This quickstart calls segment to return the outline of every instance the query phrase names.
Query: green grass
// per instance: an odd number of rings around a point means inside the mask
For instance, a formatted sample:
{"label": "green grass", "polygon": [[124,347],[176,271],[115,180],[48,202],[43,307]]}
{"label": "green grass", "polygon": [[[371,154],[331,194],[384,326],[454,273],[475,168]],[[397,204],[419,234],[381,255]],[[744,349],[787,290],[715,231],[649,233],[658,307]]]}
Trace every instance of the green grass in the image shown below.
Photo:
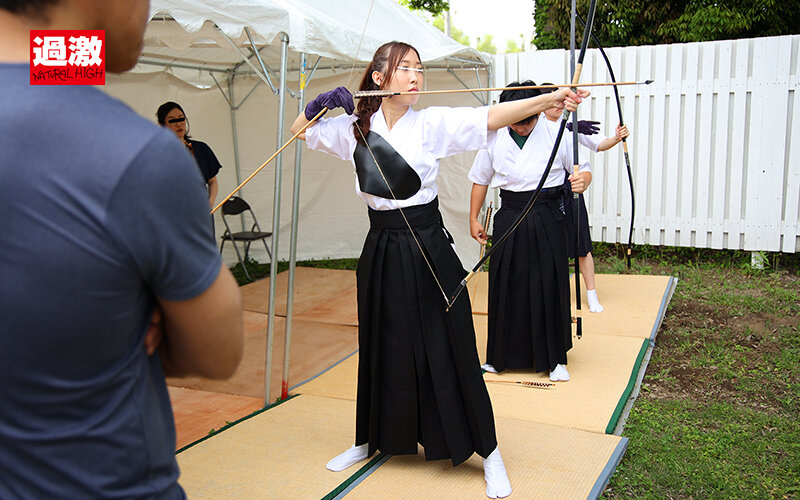
{"label": "green grass", "polygon": [[628,450],[605,493],[605,498],[782,498],[794,496],[800,491],[798,460],[800,453],[800,421],[724,402],[700,404],[689,400],[653,400],[643,397],[634,406],[624,433],[630,440]]}
{"label": "green grass", "polygon": [[602,497],[610,499],[626,498],[800,498],[800,309],[800,255],[772,255],[769,260],[774,267],[763,271],[750,270],[750,252],[717,251],[644,247],[636,251],[631,271],[625,268],[618,247],[600,244],[594,253],[598,272],[667,274],[680,279],[659,333],[641,390],[622,435],[630,439],[628,449]]}

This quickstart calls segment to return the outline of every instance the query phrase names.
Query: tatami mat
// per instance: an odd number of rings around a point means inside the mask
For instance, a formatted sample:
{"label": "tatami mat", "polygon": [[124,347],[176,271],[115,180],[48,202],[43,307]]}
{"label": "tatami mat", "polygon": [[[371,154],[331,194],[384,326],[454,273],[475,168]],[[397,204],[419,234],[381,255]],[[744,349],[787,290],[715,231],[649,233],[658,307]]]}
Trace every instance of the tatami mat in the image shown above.
{"label": "tatami mat", "polygon": [[[355,271],[296,267],[295,292],[293,306],[293,314],[295,319],[356,326],[358,325]],[[241,287],[244,309],[266,314],[268,309],[269,277]],[[278,274],[276,286],[276,315],[286,316],[288,272]]]}
{"label": "tatami mat", "polygon": [[345,359],[331,368],[323,374],[298,387],[296,391],[302,394],[349,400],[356,401],[357,385],[358,352],[356,354]]}
{"label": "tatami mat", "polygon": [[533,388],[515,384],[497,383],[523,381],[550,383],[547,371],[535,373],[531,370],[507,370],[499,374],[485,373],[485,378],[496,416],[514,418],[600,433],[612,432],[621,411],[629,396],[643,354],[650,340],[625,337],[585,334],[581,340],[574,340],[574,347],[569,352],[567,366],[571,380],[567,382],[559,382],[549,388]]}
{"label": "tatami mat", "polygon": [[[353,444],[358,355],[350,355],[357,345],[357,328],[335,324],[339,319],[327,323],[295,321],[295,340],[304,359],[292,354],[292,374],[297,363],[308,362],[307,376],[295,376],[290,384],[304,382],[294,391],[300,395],[195,444],[177,455],[182,469],[181,481],[190,498],[310,498],[336,497],[379,499],[434,498],[440,499],[483,498],[485,485],[479,456],[454,469],[449,461],[425,462],[423,452],[413,457],[376,457],[361,464],[367,473],[359,476],[359,466],[335,474],[324,469],[325,462]],[[597,275],[598,291],[606,312],[594,315],[584,311],[584,334],[569,353],[568,369],[573,380],[548,388],[529,388],[514,384],[497,384],[492,380],[549,382],[545,373],[536,374],[528,370],[485,375],[495,414],[499,443],[514,489],[513,498],[597,498],[624,452],[628,440],[611,434],[641,368],[642,358],[662,318],[676,281],[667,277]],[[265,314],[252,313],[247,336],[249,359],[230,384],[196,381],[198,388],[250,394],[263,388],[263,361],[265,322]],[[345,274],[303,271],[316,282],[305,291],[300,311],[321,313],[351,293]],[[484,359],[487,315],[475,313],[474,318],[480,359]],[[488,284],[488,275],[482,273],[470,286],[474,310],[481,310],[481,287]],[[282,355],[283,318],[276,319],[275,359]],[[329,349],[333,338],[338,347],[324,353],[315,351]],[[337,282],[324,285],[316,279]],[[334,359],[341,361],[326,369]]]}
{"label": "tatami mat", "polygon": [[355,402],[301,395],[236,424],[212,437],[200,442],[177,455],[181,473],[179,481],[190,499],[318,499],[324,497],[358,469],[335,473],[325,470],[326,462],[351,445],[354,428]]}
{"label": "tatami mat", "polygon": [[[663,314],[661,308],[667,305],[676,280],[668,276],[597,274],[596,279],[596,289],[604,311],[600,313],[590,313],[586,301],[585,286],[581,278],[583,331],[592,333],[643,338],[654,338],[657,327]],[[574,312],[574,277],[570,281],[572,306]]]}
{"label": "tatami mat", "polygon": [[[513,488],[512,499],[572,499],[594,497],[593,491],[601,490],[613,469],[608,467],[610,462],[616,465],[627,443],[627,439],[616,436],[585,432],[521,420],[497,417],[496,422],[499,447]],[[485,499],[485,484],[481,458],[474,454],[467,462],[454,468],[449,460],[426,462],[422,450],[415,456],[393,456],[365,478],[345,495],[345,499],[438,499]]]}
{"label": "tatami mat", "polygon": [[471,302],[473,314],[487,315],[488,311],[488,288],[489,276],[488,272],[480,272],[476,273],[467,285]]}

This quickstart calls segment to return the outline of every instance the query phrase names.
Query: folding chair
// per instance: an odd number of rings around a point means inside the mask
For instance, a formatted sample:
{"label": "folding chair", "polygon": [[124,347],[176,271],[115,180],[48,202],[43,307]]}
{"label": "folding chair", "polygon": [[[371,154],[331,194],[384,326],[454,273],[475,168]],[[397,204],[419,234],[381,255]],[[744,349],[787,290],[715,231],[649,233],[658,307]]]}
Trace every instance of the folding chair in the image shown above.
{"label": "folding chair", "polygon": [[[265,232],[261,231],[260,227],[252,210],[248,203],[241,198],[237,197],[232,197],[222,205],[222,218],[226,229],[221,238],[220,255],[227,240],[232,242],[238,259],[248,280],[252,280],[246,268],[245,263],[248,257],[250,245],[253,241],[261,240],[264,244],[266,250],[271,261],[271,253],[268,245],[266,239],[272,236],[272,232]],[[248,211],[253,221],[253,225],[249,231],[232,232],[226,217],[239,215]],[[244,261],[242,258],[237,242],[244,244]]]}

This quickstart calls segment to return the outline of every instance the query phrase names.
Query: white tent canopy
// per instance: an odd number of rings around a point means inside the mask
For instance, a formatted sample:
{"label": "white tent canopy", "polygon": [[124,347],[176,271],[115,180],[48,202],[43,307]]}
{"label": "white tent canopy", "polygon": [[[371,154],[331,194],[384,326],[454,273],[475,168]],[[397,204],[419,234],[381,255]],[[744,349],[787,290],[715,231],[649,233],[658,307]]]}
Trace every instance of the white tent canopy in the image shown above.
{"label": "white tent canopy", "polygon": [[356,62],[368,62],[381,44],[391,40],[412,41],[427,67],[462,68],[466,66],[483,68],[491,64],[488,56],[454,41],[393,0],[293,0],[239,0],[225,1],[203,0],[154,0],[151,5],[151,19],[145,36],[145,48],[136,71],[153,71],[152,66],[165,66],[176,76],[199,86],[212,86],[213,80],[191,69],[199,68],[218,73],[232,70],[250,72],[252,67],[243,64],[243,57],[253,59],[249,47],[256,46],[268,68],[276,68],[280,61],[281,33],[288,35],[288,47],[292,58],[291,65],[295,67],[300,63],[296,54],[305,53],[331,60],[326,67],[349,71]]}

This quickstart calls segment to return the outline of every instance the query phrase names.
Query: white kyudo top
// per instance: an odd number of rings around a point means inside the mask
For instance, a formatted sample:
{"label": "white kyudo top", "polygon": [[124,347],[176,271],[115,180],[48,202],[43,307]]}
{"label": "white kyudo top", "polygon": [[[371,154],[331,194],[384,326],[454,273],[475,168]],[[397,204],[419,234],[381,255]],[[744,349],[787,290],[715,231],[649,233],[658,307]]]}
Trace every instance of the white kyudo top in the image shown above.
{"label": "white kyudo top", "polygon": [[[389,131],[381,108],[371,118],[371,130],[383,137],[405,160],[420,177],[421,186],[416,195],[404,200],[395,200],[383,198],[362,192],[356,177],[356,192],[370,208],[377,210],[390,210],[429,203],[438,196],[438,188],[435,182],[439,172],[439,159],[449,156],[486,147],[488,131],[488,107],[429,107],[417,112],[410,107]],[[323,119],[306,130],[306,142],[310,149],[327,153],[344,160],[352,161],[356,143],[352,124],[357,120],[354,115],[343,114],[329,119]]]}
{"label": "white kyudo top", "polygon": [[[469,179],[476,184],[489,186],[516,192],[531,191],[536,188],[546,167],[553,148],[558,130],[549,126],[546,118],[542,113],[521,150],[512,137],[507,126],[490,133],[488,147],[478,152],[469,174]],[[563,184],[567,175],[573,171],[571,148],[571,141],[565,141],[566,134],[560,144],[553,165],[543,186],[544,188],[557,187]],[[591,171],[588,162],[581,165],[581,171]]]}

